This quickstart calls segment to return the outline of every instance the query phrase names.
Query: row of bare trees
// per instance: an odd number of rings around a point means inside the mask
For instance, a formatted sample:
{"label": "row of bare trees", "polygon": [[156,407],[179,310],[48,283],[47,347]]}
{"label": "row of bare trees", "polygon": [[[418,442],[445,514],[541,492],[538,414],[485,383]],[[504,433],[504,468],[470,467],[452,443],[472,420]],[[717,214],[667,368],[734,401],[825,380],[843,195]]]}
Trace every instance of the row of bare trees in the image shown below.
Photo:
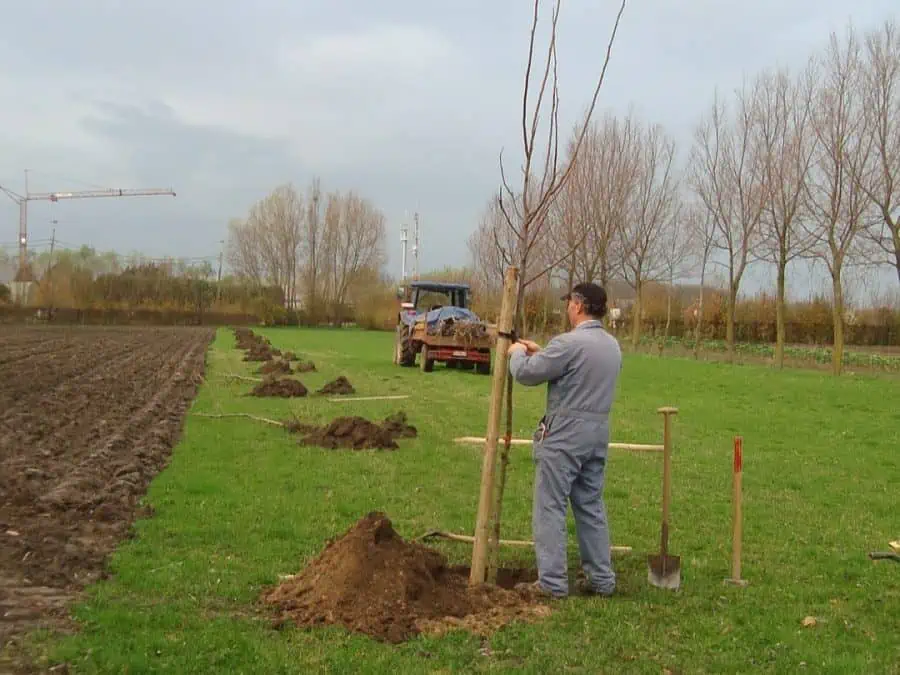
{"label": "row of bare trees", "polygon": [[[679,156],[675,142],[660,125],[644,122],[634,113],[592,119],[593,104],[570,135],[565,162],[545,164],[540,180],[526,180],[532,168],[526,161],[523,188],[513,189],[506,183],[499,199],[492,200],[469,244],[479,281],[487,288],[497,287],[505,265],[525,263],[528,269],[520,290],[542,277],[570,287],[575,280],[624,280],[634,291],[632,339],[636,345],[640,336],[642,291],[648,282],[674,283],[689,277],[700,278],[701,290],[712,265],[720,268],[727,282],[727,339],[730,356],[734,353],[734,311],[748,268],[767,264],[774,272],[777,295],[777,365],[783,365],[785,312],[789,267],[800,259],[819,261],[828,272],[833,308],[835,374],[841,371],[845,314],[843,277],[850,267],[892,265],[900,278],[900,30],[893,19],[862,36],[850,26],[843,35],[832,34],[826,47],[797,72],[782,68],[765,71],[726,98],[718,93],[697,126],[692,145]],[[556,121],[555,50],[551,43],[548,58],[549,119]],[[526,159],[533,152],[534,136],[526,134]],[[551,122],[548,147],[553,148],[555,128]],[[704,315],[702,289],[698,317]]]}
{"label": "row of bare trees", "polygon": [[373,274],[378,275],[385,262],[385,217],[371,202],[352,191],[346,193],[332,192],[324,195],[317,179],[312,181],[305,196],[289,184],[280,186],[267,196],[253,205],[245,219],[232,221],[229,226],[227,259],[235,274],[260,285],[274,285],[283,289],[289,310],[303,308],[307,316],[315,320],[343,316],[355,286],[369,282]]}

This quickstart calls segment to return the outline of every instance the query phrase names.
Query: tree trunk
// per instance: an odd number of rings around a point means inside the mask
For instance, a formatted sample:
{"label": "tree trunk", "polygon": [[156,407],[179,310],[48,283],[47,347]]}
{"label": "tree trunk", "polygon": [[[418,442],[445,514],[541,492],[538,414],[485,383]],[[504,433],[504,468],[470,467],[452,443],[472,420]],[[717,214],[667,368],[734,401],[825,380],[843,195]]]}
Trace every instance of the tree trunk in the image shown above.
{"label": "tree trunk", "polygon": [[736,304],[737,289],[732,287],[729,291],[726,326],[727,360],[728,363],[733,363],[735,352],[735,326]]}
{"label": "tree trunk", "polygon": [[635,350],[639,343],[641,332],[642,295],[642,283],[639,279],[635,285],[635,298],[633,306],[632,327],[632,333],[631,340],[632,346]]}
{"label": "tree trunk", "polygon": [[833,326],[834,334],[832,367],[834,375],[839,376],[842,371],[842,366],[844,346],[844,305],[841,276],[839,269],[832,273],[833,289]]}
{"label": "tree trunk", "polygon": [[665,348],[669,334],[671,322],[672,304],[672,299],[671,284],[667,294],[666,319],[663,338],[660,345],[659,354],[661,358]]}
{"label": "tree trunk", "polygon": [[898,282],[900,282],[900,228],[898,228],[895,221],[891,226],[896,270],[898,278]]}
{"label": "tree trunk", "polygon": [[693,353],[695,359],[699,359],[700,346],[702,338],[702,328],[704,312],[704,291],[706,267],[706,261],[705,258],[701,272],[700,289],[697,323],[695,333],[695,343]]}
{"label": "tree trunk", "polygon": [[785,281],[786,273],[786,262],[783,257],[779,262],[777,273],[776,321],[776,333],[775,362],[776,368],[783,369],[784,365],[785,335],[785,304],[786,285]]}

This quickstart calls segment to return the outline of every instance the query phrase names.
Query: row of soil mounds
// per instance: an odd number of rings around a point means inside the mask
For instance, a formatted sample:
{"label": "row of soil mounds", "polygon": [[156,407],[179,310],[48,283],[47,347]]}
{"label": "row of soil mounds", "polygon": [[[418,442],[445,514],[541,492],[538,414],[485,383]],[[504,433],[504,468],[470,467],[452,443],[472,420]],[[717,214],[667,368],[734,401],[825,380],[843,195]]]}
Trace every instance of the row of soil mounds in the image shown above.
{"label": "row of soil mounds", "polygon": [[[305,397],[308,393],[308,389],[298,380],[287,378],[279,378],[275,376],[268,376],[251,390],[250,395],[258,397]],[[355,389],[345,376],[341,376],[322,387],[316,392],[321,395],[343,395],[355,393]]]}
{"label": "row of soil mounds", "polygon": [[328,449],[342,449],[365,450],[379,449],[392,450],[399,448],[396,438],[412,438],[417,436],[417,428],[408,424],[406,413],[400,412],[386,418],[379,424],[358,416],[341,416],[322,427],[295,422],[285,423],[286,428],[293,433],[299,434],[301,445],[321,447]]}
{"label": "row of soil mounds", "polygon": [[292,622],[301,627],[340,625],[351,631],[366,634],[382,642],[399,643],[421,634],[439,634],[459,627],[484,636],[515,620],[533,621],[550,615],[549,606],[537,601],[532,593],[486,584],[470,586],[465,568],[451,567],[440,552],[417,543],[405,541],[396,531],[384,513],[373,511],[353,525],[342,537],[329,541],[323,551],[302,570],[263,594],[262,601],[278,609],[277,624]]}
{"label": "row of soil mounds", "polygon": [[[256,334],[249,328],[236,328],[234,332],[238,349],[247,350],[244,361],[258,361],[263,363],[256,372],[264,376],[263,381],[251,390],[250,395],[258,397],[276,397],[287,398],[308,396],[309,391],[302,382],[284,377],[297,373],[317,372],[316,365],[311,361],[304,361],[291,352],[283,352],[273,347],[268,338]],[[341,376],[316,391],[322,395],[347,395],[355,393],[355,389],[345,376]]]}
{"label": "row of soil mounds", "polygon": [[[292,352],[283,352],[273,346],[268,338],[254,333],[250,328],[240,327],[234,330],[237,348],[246,352],[244,362],[263,362],[264,366],[259,369],[260,374],[281,373],[289,374],[291,370],[290,362],[297,361],[296,372],[311,372],[317,370],[312,362],[305,362],[301,360]],[[279,365],[268,365],[274,361]]]}

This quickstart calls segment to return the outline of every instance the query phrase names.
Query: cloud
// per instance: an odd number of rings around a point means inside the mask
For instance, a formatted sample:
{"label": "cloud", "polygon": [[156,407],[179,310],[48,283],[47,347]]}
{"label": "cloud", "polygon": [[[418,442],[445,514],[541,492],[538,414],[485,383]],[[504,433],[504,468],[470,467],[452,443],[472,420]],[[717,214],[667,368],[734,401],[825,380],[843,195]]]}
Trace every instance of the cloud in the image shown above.
{"label": "cloud", "polygon": [[342,76],[357,80],[364,80],[374,74],[393,78],[426,75],[433,68],[449,63],[454,55],[453,45],[440,32],[426,27],[398,24],[377,24],[359,30],[329,33],[283,47],[283,58],[288,66],[309,76]]}

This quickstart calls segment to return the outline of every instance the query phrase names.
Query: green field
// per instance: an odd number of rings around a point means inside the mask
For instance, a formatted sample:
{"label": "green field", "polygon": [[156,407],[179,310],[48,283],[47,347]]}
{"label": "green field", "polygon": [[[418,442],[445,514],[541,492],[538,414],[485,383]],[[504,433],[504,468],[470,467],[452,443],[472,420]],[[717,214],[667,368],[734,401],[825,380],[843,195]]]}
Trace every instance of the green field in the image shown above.
{"label": "green field", "polygon": [[[661,441],[658,405],[676,405],[671,550],[683,558],[683,587],[676,594],[648,586],[645,554],[658,546],[661,484],[660,456],[611,451],[606,494],[614,544],[634,546],[634,554],[616,556],[620,592],[612,599],[569,598],[543,624],[512,624],[486,641],[461,632],[390,646],[334,628],[273,630],[258,603],[259,594],[282,574],[298,572],[325,544],[371,510],[385,510],[402,536],[412,538],[436,527],[470,534],[475,523],[481,447],[454,445],[455,435],[484,435],[490,377],[436,367],[432,375],[391,365],[392,335],[359,331],[263,329],[275,346],[314,359],[320,372],[301,376],[311,390],[344,373],[362,395],[413,394],[408,400],[333,404],[321,399],[258,399],[244,396],[252,384],[223,378],[224,373],[250,374],[257,364],[243,363],[230,331],[221,329],[208,357],[207,377],[192,412],[248,412],[283,420],[291,414],[318,423],[349,412],[377,419],[404,409],[420,434],[393,452],[332,451],[302,447],[283,430],[243,419],[188,418],[185,433],[167,469],[152,483],[147,498],[156,515],[136,523],[136,537],[123,543],[110,562],[111,578],[94,586],[75,610],[82,631],[72,637],[43,637],[34,645],[51,663],[65,661],[77,672],[258,673],[659,673],[664,671],[691,673],[900,673],[900,565],[868,561],[866,553],[899,538],[900,428],[896,380],[858,375],[838,379],[822,373],[627,355],[612,423],[614,440],[649,444]],[[744,589],[722,585],[729,573],[732,437],[744,436],[744,575],[751,583]],[[505,508],[505,538],[530,538],[531,460],[528,446],[514,448]],[[544,389],[515,388],[515,434],[529,434],[541,411]],[[469,547],[450,543],[438,545],[456,563],[468,563]],[[505,564],[534,565],[531,551],[504,551]],[[570,515],[570,566],[577,567],[577,547]],[[801,625],[811,615],[815,626]]]}

